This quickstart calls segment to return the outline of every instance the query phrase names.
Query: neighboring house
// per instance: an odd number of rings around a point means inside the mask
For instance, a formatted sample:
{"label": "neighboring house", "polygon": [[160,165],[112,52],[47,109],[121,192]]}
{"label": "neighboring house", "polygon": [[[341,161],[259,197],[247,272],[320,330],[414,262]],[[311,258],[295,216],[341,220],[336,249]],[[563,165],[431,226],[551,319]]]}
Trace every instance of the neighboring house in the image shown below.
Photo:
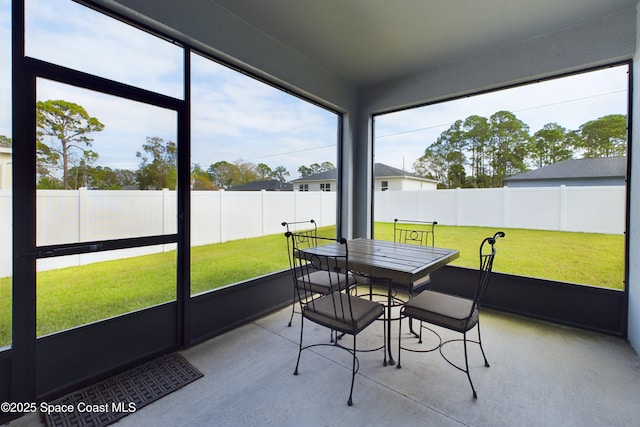
{"label": "neighboring house", "polygon": [[259,191],[263,190],[270,191],[292,191],[294,186],[290,183],[287,183],[276,180],[269,180],[265,181],[257,181],[251,182],[236,186],[230,187],[226,191]]}
{"label": "neighboring house", "polygon": [[0,190],[11,190],[12,184],[12,149],[10,145],[0,144]]}
{"label": "neighboring house", "polygon": [[[375,184],[374,191],[386,191],[433,190],[437,189],[437,181],[430,179],[421,177],[413,173],[408,172],[380,163],[376,163],[374,169]],[[329,171],[323,172],[291,181],[294,191],[336,191],[337,168]]]}
{"label": "neighboring house", "polygon": [[566,160],[531,171],[512,176],[504,180],[506,187],[544,187],[565,185],[570,186],[602,186],[625,185],[627,164],[627,156],[616,157],[573,159]]}

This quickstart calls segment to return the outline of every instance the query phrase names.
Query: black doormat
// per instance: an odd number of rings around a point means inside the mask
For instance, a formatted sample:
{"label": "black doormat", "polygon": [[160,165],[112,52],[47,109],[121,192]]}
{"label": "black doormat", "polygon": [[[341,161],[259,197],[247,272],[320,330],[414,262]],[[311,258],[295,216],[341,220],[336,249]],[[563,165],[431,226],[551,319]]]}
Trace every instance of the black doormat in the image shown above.
{"label": "black doormat", "polygon": [[170,393],[204,376],[179,354],[173,353],[148,362],[101,382],[72,393],[54,401],[39,405],[41,411],[45,409],[44,414],[47,427],[72,426],[105,426],[112,423]]}

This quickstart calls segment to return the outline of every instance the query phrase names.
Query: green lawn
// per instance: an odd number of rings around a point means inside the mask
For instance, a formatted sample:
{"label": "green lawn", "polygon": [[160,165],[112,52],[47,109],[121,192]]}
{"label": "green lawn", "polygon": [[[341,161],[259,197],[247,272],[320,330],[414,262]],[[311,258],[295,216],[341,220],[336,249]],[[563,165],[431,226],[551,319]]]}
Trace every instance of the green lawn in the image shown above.
{"label": "green lawn", "polygon": [[[37,335],[44,335],[175,299],[176,252],[169,252],[38,273],[37,298]],[[505,229],[506,237],[498,241],[494,271],[618,289],[623,289],[624,255],[624,237],[616,235]],[[192,295],[287,268],[286,241],[281,233],[264,237],[245,239],[193,248],[191,252]],[[477,268],[477,253],[479,244],[483,238],[496,232],[494,228],[436,226],[436,246],[460,249],[461,256],[453,265]],[[0,283],[0,346],[10,344],[10,326],[11,278],[1,278]],[[393,223],[375,223],[375,238],[393,240]],[[322,236],[333,236],[335,228],[327,227],[320,230]]]}
{"label": "green lawn", "polygon": [[[502,229],[506,234],[505,238],[498,239],[496,246],[497,253],[494,264],[494,271],[571,283],[586,284],[605,288],[623,289],[624,271],[624,236],[590,233],[575,233],[518,229]],[[458,249],[461,257],[450,265],[478,268],[478,249],[483,238],[494,234],[497,228],[451,226],[443,226],[437,225],[435,235],[435,246]],[[380,239],[393,240],[393,223],[375,223],[374,237]]]}

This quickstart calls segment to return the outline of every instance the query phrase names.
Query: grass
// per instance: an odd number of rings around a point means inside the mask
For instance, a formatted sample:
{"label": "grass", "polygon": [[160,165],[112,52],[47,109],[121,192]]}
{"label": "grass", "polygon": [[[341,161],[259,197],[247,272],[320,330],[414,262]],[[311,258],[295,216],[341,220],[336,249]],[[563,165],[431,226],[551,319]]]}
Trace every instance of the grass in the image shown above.
{"label": "grass", "polygon": [[[504,229],[506,236],[496,243],[497,254],[494,264],[494,271],[524,276],[541,278],[570,283],[582,284],[615,289],[624,289],[624,236],[590,233],[576,233],[522,229]],[[459,249],[460,257],[450,265],[478,268],[478,247],[483,238],[493,234],[499,229],[480,227],[448,226],[437,225],[436,230],[436,246]],[[378,239],[393,240],[393,223],[375,223],[374,237]]]}
{"label": "grass", "polygon": [[[169,301],[175,300],[176,251],[155,254],[37,273],[37,335],[41,336]],[[624,260],[624,236],[586,233],[573,233],[516,229],[505,229],[506,237],[498,241],[494,271],[623,290]],[[286,242],[281,233],[273,235],[196,247],[191,249],[191,269],[192,295],[287,268]],[[477,268],[477,251],[481,239],[496,232],[494,228],[438,226],[436,230],[436,246],[460,249],[461,257],[451,265]],[[0,278],[0,346],[10,345],[11,305],[11,278]],[[375,238],[393,241],[393,223],[375,223]],[[335,234],[335,227],[320,228],[320,235],[330,237]]]}

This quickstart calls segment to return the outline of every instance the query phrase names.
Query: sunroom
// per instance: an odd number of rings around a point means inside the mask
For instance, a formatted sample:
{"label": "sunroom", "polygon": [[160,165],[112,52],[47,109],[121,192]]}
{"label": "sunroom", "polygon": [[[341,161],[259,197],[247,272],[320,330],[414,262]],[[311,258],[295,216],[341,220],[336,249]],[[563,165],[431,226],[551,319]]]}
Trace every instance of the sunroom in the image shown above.
{"label": "sunroom", "polygon": [[[462,4],[450,2],[193,0],[189,2],[138,0],[71,1],[1,0],[0,9],[6,90],[0,135],[9,139],[12,189],[1,188],[5,221],[3,249],[0,318],[0,402],[46,402],[168,353],[183,350],[197,358],[202,347],[224,354],[216,345],[233,347],[245,325],[268,324],[290,312],[292,289],[290,273],[277,263],[252,271],[262,257],[251,247],[229,248],[230,257],[250,276],[233,276],[217,245],[209,256],[203,247],[271,235],[266,251],[285,251],[282,221],[315,218],[326,233],[347,238],[376,237],[392,217],[383,215],[380,200],[389,195],[374,190],[372,169],[375,162],[386,162],[379,126],[388,115],[539,82],[611,69],[623,69],[627,128],[627,181],[619,196],[618,212],[602,222],[619,224],[620,287],[604,287],[496,270],[486,304],[490,308],[489,323],[501,325],[535,319],[575,329],[575,334],[640,350],[640,273],[636,262],[640,250],[637,182],[640,159],[633,149],[637,101],[634,65],[639,30],[637,1],[547,0],[522,4],[501,0]],[[272,178],[287,159],[296,158],[288,169],[330,161],[338,169],[338,181],[326,192],[224,192],[228,183],[198,180],[198,173],[209,167],[209,178],[231,165],[242,171],[244,159],[267,166]],[[100,150],[100,139],[92,134],[58,174],[51,171],[67,157],[43,146],[50,137],[41,119],[47,101],[73,101],[100,119],[100,107],[120,115],[93,126],[94,135],[110,133],[109,145],[128,140],[131,128],[139,129],[127,152]],[[293,127],[295,115],[305,115],[304,130],[286,150],[277,145],[257,152],[234,148],[251,139],[254,143]],[[454,293],[463,291],[454,285],[472,279],[475,269],[452,265],[438,271],[433,283]],[[121,173],[117,190],[87,179],[89,166],[122,170],[140,167],[135,178]],[[130,280],[129,288],[151,285],[132,305],[114,308],[108,303],[123,291],[108,282]],[[97,280],[98,295],[78,286],[49,289],[50,283],[76,280],[80,270]],[[149,179],[160,151],[175,166],[162,182]],[[247,137],[237,129],[274,118],[280,120]],[[254,109],[275,92],[280,100],[263,108],[282,113],[265,117]],[[77,313],[80,305],[95,316],[58,323],[58,318]],[[440,204],[448,206],[466,189],[442,191]],[[487,228],[526,229],[512,216],[510,222],[489,223]],[[211,87],[213,76],[230,75],[224,86]],[[238,94],[246,99],[235,112],[227,109]],[[16,418],[17,413],[0,413],[0,423]],[[156,263],[131,261],[145,256],[161,258]],[[517,198],[502,188],[495,197]],[[437,218],[445,227],[460,225]],[[217,117],[215,132],[207,120]],[[131,264],[104,264],[129,259]],[[567,249],[580,254],[584,246]],[[559,192],[563,204],[570,196]],[[469,209],[453,216],[461,219]]]}

